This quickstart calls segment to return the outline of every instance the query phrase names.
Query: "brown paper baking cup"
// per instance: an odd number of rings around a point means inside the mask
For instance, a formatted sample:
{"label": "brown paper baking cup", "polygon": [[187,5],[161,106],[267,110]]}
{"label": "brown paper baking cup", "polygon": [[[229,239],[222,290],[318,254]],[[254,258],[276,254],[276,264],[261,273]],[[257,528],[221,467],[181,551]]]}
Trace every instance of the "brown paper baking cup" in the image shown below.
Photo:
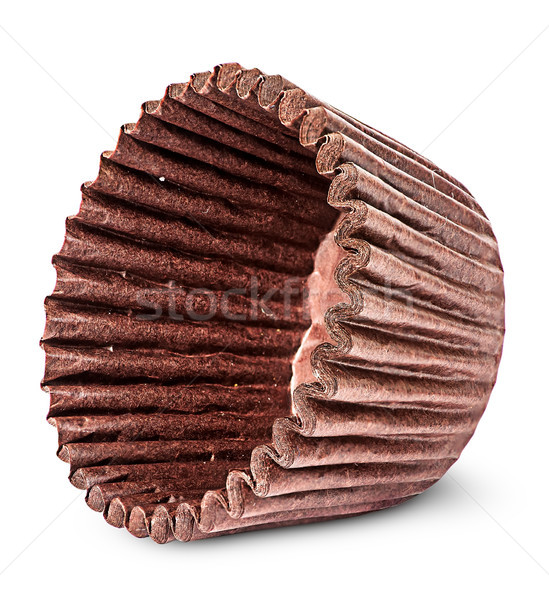
{"label": "brown paper baking cup", "polygon": [[349,516],[393,506],[429,488],[454,463],[473,433],[495,383],[504,333],[503,273],[491,225],[470,192],[455,179],[406,146],[305,93],[286,79],[228,63],[168,88],[162,101],[145,102],[138,123],[123,126],[115,151],[102,153],[97,180],[83,184],[81,210],[67,221],[65,242],[53,260],[58,276],[54,292],[46,300],[47,319],[42,344],[47,356],[43,385],[52,397],[48,420],[58,428],[59,457],[70,464],[70,482],[87,492],[87,503],[113,525],[161,543]]}

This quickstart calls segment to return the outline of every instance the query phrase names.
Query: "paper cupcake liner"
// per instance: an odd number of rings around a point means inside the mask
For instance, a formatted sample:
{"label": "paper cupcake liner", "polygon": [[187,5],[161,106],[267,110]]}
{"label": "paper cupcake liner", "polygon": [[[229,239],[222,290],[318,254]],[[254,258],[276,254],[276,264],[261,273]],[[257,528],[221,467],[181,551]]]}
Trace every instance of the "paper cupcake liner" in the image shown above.
{"label": "paper cupcake liner", "polygon": [[68,219],[64,245],[53,261],[59,277],[53,294],[46,299],[47,321],[42,343],[47,355],[43,386],[52,396],[48,420],[58,428],[60,458],[70,463],[70,482],[87,492],[87,503],[111,524],[160,543],[351,516],[396,505],[432,486],[456,460],[476,428],[496,379],[504,333],[503,271],[491,225],[470,192],[458,181],[406,146],[316,99],[283,78],[229,64],[192,76],[189,83],[169,86],[162,101],[145,102],[138,123],[123,126],[116,149],[102,154],[97,180],[83,185],[80,213]]}

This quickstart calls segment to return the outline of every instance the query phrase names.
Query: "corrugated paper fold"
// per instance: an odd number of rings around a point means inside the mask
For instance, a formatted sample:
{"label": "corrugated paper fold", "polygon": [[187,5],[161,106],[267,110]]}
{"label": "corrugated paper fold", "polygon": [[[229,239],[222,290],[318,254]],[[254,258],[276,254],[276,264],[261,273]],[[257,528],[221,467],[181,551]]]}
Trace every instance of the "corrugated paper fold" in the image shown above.
{"label": "corrugated paper fold", "polygon": [[111,524],[160,543],[350,516],[396,505],[430,487],[454,463],[473,433],[495,383],[504,334],[503,274],[496,241],[489,222],[470,192],[461,183],[406,146],[307,94],[285,79],[232,63],[192,76],[188,83],[169,86],[162,100],[145,102],[138,123],[123,125],[115,151],[102,153],[97,180],[83,185],[80,212],[67,220],[65,242],[53,260],[58,275],[55,290],[46,300],[44,388],[51,394],[49,421],[58,428],[60,458],[70,464],[70,482],[87,492],[86,502]]}

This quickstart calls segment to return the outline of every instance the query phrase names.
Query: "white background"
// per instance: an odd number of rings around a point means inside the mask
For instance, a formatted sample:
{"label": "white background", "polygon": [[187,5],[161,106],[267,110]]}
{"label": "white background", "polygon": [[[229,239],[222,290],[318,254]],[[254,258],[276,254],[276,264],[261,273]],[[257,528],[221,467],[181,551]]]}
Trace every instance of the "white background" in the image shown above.
{"label": "white background", "polygon": [[[239,2],[4,2],[0,8],[1,104],[1,141],[2,345],[0,589],[4,598],[20,598],[32,593],[54,598],[158,598],[166,594],[202,598],[217,595],[257,597],[400,598],[548,598],[549,584],[547,429],[547,287],[549,90],[549,7],[546,2],[423,2],[256,2]],[[49,259],[61,246],[66,216],[78,210],[80,183],[95,178],[100,151],[113,148],[120,124],[136,120],[142,100],[161,98],[166,84],[187,79],[190,73],[235,60],[290,79],[316,96],[421,151],[470,187],[494,224],[506,273],[507,333],[498,383],[476,434],[451,472],[428,492],[396,509],[341,521],[226,537],[199,543],[159,546],[108,526],[67,481],[68,467],[55,457],[56,433],[45,421],[48,399],[39,389],[44,357],[38,345],[44,322],[43,299],[54,287],[54,272]]]}

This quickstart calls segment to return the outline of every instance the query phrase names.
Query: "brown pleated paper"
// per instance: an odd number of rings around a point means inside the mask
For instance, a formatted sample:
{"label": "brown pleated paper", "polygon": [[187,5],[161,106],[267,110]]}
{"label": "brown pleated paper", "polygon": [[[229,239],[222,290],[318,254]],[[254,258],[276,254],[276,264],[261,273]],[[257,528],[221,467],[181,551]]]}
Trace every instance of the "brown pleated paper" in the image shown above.
{"label": "brown pleated paper", "polygon": [[60,458],[70,464],[70,482],[87,492],[87,503],[113,525],[161,543],[349,516],[393,506],[429,488],[453,464],[474,432],[495,382],[504,333],[503,274],[492,226],[467,188],[411,149],[305,93],[285,79],[227,63],[168,88],[162,101],[145,102],[138,123],[123,126],[115,151],[102,153],[97,180],[83,185],[80,211],[67,220],[65,242],[53,261],[58,273],[55,290],[46,300],[44,388],[51,394],[49,421],[58,428]]}

